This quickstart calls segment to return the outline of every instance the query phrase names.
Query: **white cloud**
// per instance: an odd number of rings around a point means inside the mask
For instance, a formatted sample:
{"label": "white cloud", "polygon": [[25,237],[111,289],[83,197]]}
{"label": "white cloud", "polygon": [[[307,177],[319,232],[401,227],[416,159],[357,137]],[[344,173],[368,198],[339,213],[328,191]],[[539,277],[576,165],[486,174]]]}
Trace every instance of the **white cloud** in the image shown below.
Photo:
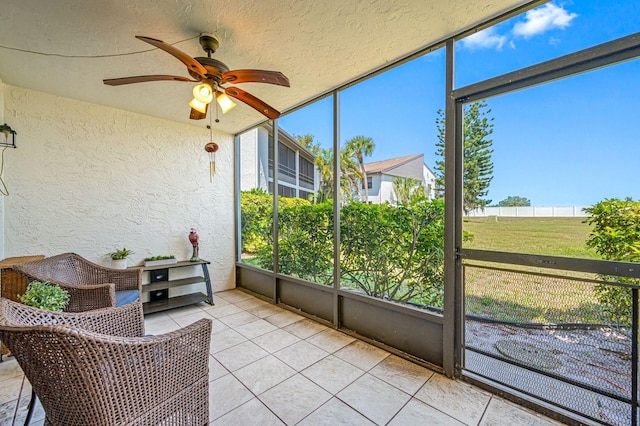
{"label": "white cloud", "polygon": [[490,27],[469,36],[461,40],[463,46],[472,49],[495,49],[500,50],[506,42],[506,37],[501,35],[496,34],[495,29],[496,28]]}
{"label": "white cloud", "polygon": [[548,3],[543,6],[526,12],[525,17],[525,21],[516,23],[513,29],[515,35],[528,38],[555,28],[564,29],[568,27],[573,19],[575,19],[578,15],[574,13],[570,13],[562,7],[560,7],[552,3]]}

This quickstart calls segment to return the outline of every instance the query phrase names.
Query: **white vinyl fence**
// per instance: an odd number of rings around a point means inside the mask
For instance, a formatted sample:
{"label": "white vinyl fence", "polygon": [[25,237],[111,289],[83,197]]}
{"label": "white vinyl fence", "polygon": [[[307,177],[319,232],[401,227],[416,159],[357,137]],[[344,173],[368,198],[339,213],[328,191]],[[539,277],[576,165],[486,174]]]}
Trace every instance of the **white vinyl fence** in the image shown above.
{"label": "white vinyl fence", "polygon": [[513,217],[587,217],[588,215],[583,209],[588,206],[569,206],[567,207],[486,207],[483,209],[477,209],[470,212],[467,216],[472,217],[486,217],[490,216]]}

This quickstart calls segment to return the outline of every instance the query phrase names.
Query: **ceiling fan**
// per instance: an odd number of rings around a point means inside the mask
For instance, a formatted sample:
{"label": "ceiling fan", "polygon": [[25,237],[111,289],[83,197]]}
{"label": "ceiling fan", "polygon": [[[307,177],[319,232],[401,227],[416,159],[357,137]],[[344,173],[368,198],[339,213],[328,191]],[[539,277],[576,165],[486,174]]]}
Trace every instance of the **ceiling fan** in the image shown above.
{"label": "ceiling fan", "polygon": [[186,77],[169,75],[154,75],[136,76],[103,80],[104,84],[114,86],[151,81],[182,81],[200,83],[193,88],[194,99],[189,104],[191,108],[190,119],[200,120],[206,117],[208,106],[215,97],[224,114],[237,105],[229,98],[233,98],[245,103],[270,119],[275,119],[280,116],[280,112],[261,100],[247,92],[233,86],[228,87],[224,85],[251,82],[265,83],[289,87],[289,79],[280,72],[272,71],[247,69],[231,70],[223,63],[210,57],[220,47],[217,38],[210,34],[201,34],[198,41],[208,56],[193,58],[176,48],[160,40],[142,36],[135,37],[169,53],[185,64],[192,79]]}

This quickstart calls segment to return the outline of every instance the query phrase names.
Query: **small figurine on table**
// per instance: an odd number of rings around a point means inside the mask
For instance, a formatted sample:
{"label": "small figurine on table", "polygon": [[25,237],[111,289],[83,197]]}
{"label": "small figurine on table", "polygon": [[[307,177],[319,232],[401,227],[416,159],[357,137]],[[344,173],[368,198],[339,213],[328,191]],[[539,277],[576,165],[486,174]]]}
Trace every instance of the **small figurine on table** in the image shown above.
{"label": "small figurine on table", "polygon": [[192,262],[196,262],[200,260],[199,255],[199,245],[198,243],[199,237],[195,229],[196,228],[191,228],[189,235],[189,240],[191,243],[193,247],[193,252],[192,256],[190,260]]}

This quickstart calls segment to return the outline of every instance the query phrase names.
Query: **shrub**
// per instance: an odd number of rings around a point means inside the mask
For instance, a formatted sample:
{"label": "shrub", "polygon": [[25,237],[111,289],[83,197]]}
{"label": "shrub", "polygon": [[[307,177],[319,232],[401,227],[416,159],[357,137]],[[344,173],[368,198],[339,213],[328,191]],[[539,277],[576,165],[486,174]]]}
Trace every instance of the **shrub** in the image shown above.
{"label": "shrub", "polygon": [[[398,206],[369,204],[354,202],[344,206],[341,210],[341,270],[340,283],[342,287],[358,290],[370,296],[403,302],[412,302],[442,308],[444,273],[444,204],[442,200],[430,201],[423,196],[417,196]],[[311,205],[307,200],[280,197],[279,206],[278,264],[280,273],[326,285],[333,285],[334,247],[334,228],[333,203],[328,201]],[[243,251],[247,252],[254,248],[258,264],[263,268],[272,270],[274,265],[273,249],[271,197],[265,193],[243,193]],[[251,242],[250,248],[244,242]]]}
{"label": "shrub", "polygon": [[46,281],[41,282],[37,281],[32,281],[23,295],[18,295],[19,300],[26,305],[41,309],[59,312],[68,304],[70,298],[68,292],[56,285],[53,285]]}
{"label": "shrub", "polygon": [[313,205],[292,205],[281,209],[279,213],[279,272],[311,281],[327,285],[333,285],[333,202],[324,202]]}
{"label": "shrub", "polygon": [[429,201],[423,197],[418,197],[397,207],[386,205],[370,205],[359,203],[352,203],[342,208],[341,231],[341,285],[349,284],[371,296],[403,302],[409,301],[442,308],[444,273],[444,204],[442,200]]}
{"label": "shrub", "polygon": [[[241,229],[242,249],[243,253],[258,253],[261,249],[272,251],[273,209],[273,200],[272,196],[262,189],[252,189],[254,190],[241,192]],[[300,206],[310,205],[309,201],[298,198],[288,198],[279,196],[279,212],[285,209]]]}
{"label": "shrub", "polygon": [[273,204],[272,197],[265,191],[258,189],[241,192],[241,227],[242,253],[255,253],[267,244],[267,239],[272,231],[272,218]]}
{"label": "shrub", "polygon": [[[640,203],[629,198],[622,200],[613,198],[604,200],[585,210],[591,216],[586,222],[594,227],[587,242],[587,246],[594,248],[604,259],[631,262],[640,262]],[[631,325],[632,305],[632,293],[630,289],[606,284],[599,284],[595,286],[597,296],[610,320],[616,323],[627,325]],[[638,285],[640,280],[636,279],[610,276],[600,276],[604,281],[619,282]]]}

